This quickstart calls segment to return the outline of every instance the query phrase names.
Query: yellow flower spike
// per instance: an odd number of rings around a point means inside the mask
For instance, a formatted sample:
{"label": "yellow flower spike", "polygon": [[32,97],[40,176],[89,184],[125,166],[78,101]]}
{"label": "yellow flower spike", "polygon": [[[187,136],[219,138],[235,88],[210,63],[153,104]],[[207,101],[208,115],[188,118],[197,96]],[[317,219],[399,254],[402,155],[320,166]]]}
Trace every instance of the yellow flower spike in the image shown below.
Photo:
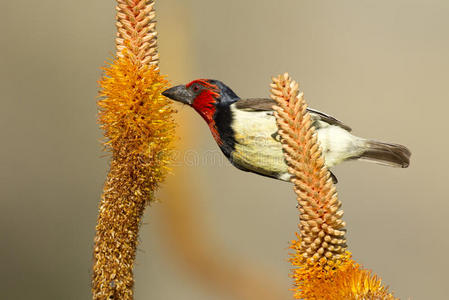
{"label": "yellow flower spike", "polygon": [[137,245],[138,232],[145,207],[154,199],[154,193],[167,174],[175,126],[172,116],[174,112],[168,100],[160,94],[168,87],[168,83],[160,73],[158,67],[158,55],[156,47],[156,36],[153,5],[153,1],[118,0],[117,11],[117,58],[103,69],[104,75],[100,81],[99,122],[105,137],[104,146],[112,153],[112,159],[102,195],[96,229],[92,285],[93,299],[133,299],[133,266]]}
{"label": "yellow flower spike", "polygon": [[276,101],[278,106],[274,107],[276,119],[284,151],[284,156],[289,165],[289,172],[293,175],[294,190],[298,197],[300,217],[298,240],[292,241],[291,248],[295,251],[291,255],[290,262],[294,267],[291,276],[294,280],[295,286],[293,290],[295,298],[303,299],[348,300],[355,299],[395,299],[382,284],[380,280],[370,272],[361,268],[351,257],[351,253],[346,250],[345,229],[345,223],[342,219],[343,211],[339,209],[341,205],[329,172],[326,168],[311,119],[307,111],[307,106],[302,93],[299,93],[299,85],[286,74],[273,78],[271,96]]}

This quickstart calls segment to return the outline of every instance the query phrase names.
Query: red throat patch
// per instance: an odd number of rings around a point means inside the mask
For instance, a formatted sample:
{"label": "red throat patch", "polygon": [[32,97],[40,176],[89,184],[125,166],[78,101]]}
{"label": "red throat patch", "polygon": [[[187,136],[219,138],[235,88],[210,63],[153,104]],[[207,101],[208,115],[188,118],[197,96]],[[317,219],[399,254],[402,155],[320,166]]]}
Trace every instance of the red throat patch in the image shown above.
{"label": "red throat patch", "polygon": [[214,118],[214,115],[216,111],[216,105],[215,107],[216,100],[220,95],[218,86],[214,85],[203,79],[195,80],[185,86],[188,88],[195,83],[202,85],[204,88],[198,96],[193,100],[192,106],[202,117],[207,123],[212,133],[214,138],[218,144],[222,144],[216,125]]}

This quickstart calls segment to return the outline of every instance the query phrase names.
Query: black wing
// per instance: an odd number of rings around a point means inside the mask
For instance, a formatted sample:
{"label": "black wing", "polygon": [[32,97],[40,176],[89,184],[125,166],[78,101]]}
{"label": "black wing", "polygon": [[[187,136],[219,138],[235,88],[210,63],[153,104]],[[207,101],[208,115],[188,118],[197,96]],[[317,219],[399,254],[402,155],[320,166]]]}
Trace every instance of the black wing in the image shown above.
{"label": "black wing", "polygon": [[[253,112],[262,111],[273,111],[272,107],[277,104],[274,100],[266,98],[253,98],[251,99],[241,99],[235,103],[235,108],[245,111],[255,111]],[[344,124],[344,123],[333,117],[324,113],[314,109],[308,108],[309,113],[311,113],[312,118],[316,120],[320,120],[329,124],[338,126],[348,131],[353,130],[348,126]]]}

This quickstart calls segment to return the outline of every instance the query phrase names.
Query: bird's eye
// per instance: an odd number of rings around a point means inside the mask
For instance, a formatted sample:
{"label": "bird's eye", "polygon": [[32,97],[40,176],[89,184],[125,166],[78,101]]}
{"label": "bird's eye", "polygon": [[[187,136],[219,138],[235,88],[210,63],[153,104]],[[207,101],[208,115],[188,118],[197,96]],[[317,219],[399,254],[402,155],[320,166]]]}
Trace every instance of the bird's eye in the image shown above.
{"label": "bird's eye", "polygon": [[198,84],[194,84],[192,88],[194,92],[198,92],[200,89],[199,85]]}

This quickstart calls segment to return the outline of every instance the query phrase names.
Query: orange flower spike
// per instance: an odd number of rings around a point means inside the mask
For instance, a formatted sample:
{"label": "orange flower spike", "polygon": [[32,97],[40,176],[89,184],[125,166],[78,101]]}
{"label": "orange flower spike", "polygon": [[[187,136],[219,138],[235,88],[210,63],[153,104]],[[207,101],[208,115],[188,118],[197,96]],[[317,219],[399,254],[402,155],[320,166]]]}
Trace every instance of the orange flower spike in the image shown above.
{"label": "orange flower spike", "polygon": [[100,80],[99,121],[105,137],[105,147],[113,153],[109,172],[104,186],[96,228],[92,285],[93,300],[113,299],[128,300],[133,299],[133,267],[137,247],[138,233],[144,210],[149,203],[154,200],[154,193],[166,176],[170,159],[169,155],[174,137],[175,125],[172,116],[174,112],[168,100],[160,94],[168,87],[168,82],[159,74],[153,1],[117,0],[117,58],[104,69],[104,77]]}
{"label": "orange flower spike", "polygon": [[168,83],[153,66],[143,66],[139,68],[127,57],[117,58],[109,67],[104,69],[105,75],[100,82],[101,89],[100,96],[104,98],[98,102],[99,110],[99,121],[107,139],[107,145],[112,150],[120,147],[120,142],[126,139],[126,146],[131,152],[136,153],[148,150],[148,145],[168,145],[172,138],[174,126],[172,119],[173,110],[169,101],[160,93],[168,87]]}
{"label": "orange flower spike", "polygon": [[128,50],[130,60],[137,65],[155,65],[158,69],[159,56],[156,45],[157,43],[157,32],[155,28],[156,23],[155,20],[154,1],[150,0],[117,0],[116,13],[116,21],[117,32],[116,45],[118,57],[124,57],[124,49]]}
{"label": "orange flower spike", "polygon": [[295,250],[291,256],[290,261],[294,267],[291,277],[295,282],[294,295],[296,299],[322,299],[331,300],[354,299],[395,299],[381,283],[379,279],[368,271],[362,269],[356,262],[351,259],[351,254],[346,250],[345,229],[345,222],[341,219],[344,211],[340,210],[341,205],[329,172],[324,164],[324,159],[321,152],[303,94],[299,92],[299,85],[290,78],[287,73],[273,79],[271,95],[278,105],[274,109],[284,151],[284,156],[289,165],[289,171],[293,176],[294,190],[298,197],[300,217],[298,240],[292,241],[291,249]]}
{"label": "orange flower spike", "polygon": [[295,185],[294,190],[298,196],[299,210],[301,214],[300,229],[301,243],[300,247],[304,261],[311,263],[319,262],[322,258],[326,263],[329,259],[335,261],[341,258],[346,249],[346,242],[343,228],[346,224],[341,219],[343,211],[339,210],[341,203],[337,197],[337,193],[323,159],[320,148],[318,147],[316,134],[302,93],[300,95],[298,84],[290,79],[285,73],[284,75],[273,79],[272,88],[272,97],[279,105],[274,108],[279,131],[283,145],[285,157],[289,165],[289,172],[294,175],[292,181]]}
{"label": "orange flower spike", "polygon": [[133,275],[132,271],[137,245],[138,232],[145,207],[154,199],[153,194],[167,173],[175,125],[172,118],[173,111],[168,100],[160,94],[169,84],[153,66],[136,66],[128,56],[125,48],[123,57],[117,59],[104,70],[105,74],[100,82],[102,99],[98,101],[99,113],[99,122],[106,138],[105,146],[112,152],[112,160],[103,193],[96,229],[94,256],[93,289],[94,299],[132,299]]}

